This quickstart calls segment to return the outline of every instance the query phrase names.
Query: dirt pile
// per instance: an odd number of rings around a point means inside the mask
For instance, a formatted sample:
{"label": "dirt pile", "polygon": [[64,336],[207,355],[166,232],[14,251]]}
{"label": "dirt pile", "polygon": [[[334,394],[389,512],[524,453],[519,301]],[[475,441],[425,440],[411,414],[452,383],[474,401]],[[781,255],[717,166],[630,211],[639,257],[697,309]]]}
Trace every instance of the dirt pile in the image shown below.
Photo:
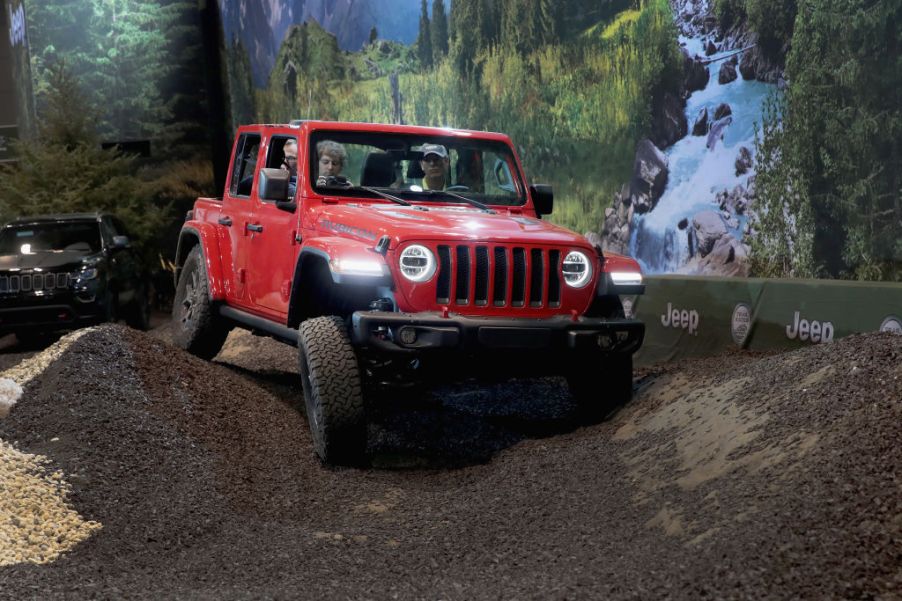
{"label": "dirt pile", "polygon": [[305,421],[294,405],[300,400],[294,348],[236,331],[214,364],[197,360],[152,337],[117,326],[103,326],[80,337],[26,385],[24,395],[0,425],[0,438],[27,452],[47,456],[72,485],[68,500],[83,518],[104,527],[51,564],[0,567],[0,598],[86,596],[252,598],[307,596],[325,598],[688,598],[896,598],[902,588],[898,567],[902,545],[902,491],[895,472],[902,463],[902,336],[866,335],[771,357],[737,355],[684,362],[644,373],[634,402],[608,422],[587,428],[575,427],[572,402],[555,380],[440,389],[427,394],[430,404],[379,407],[370,429],[371,453],[387,466],[396,453],[425,456],[425,469],[324,469],[314,458]]}

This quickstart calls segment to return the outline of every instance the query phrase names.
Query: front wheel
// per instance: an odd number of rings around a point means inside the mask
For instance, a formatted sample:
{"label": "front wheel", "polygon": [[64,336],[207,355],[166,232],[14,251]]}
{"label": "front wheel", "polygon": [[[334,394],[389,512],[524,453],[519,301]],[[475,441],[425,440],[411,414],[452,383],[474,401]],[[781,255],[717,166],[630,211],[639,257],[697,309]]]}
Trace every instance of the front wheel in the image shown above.
{"label": "front wheel", "polygon": [[301,324],[299,330],[299,367],[308,422],[311,432],[315,452],[325,464],[359,465],[364,457],[366,445],[366,425],[361,377],[356,355],[350,343],[345,325],[341,318],[333,316],[308,319]]}
{"label": "front wheel", "polygon": [[229,330],[214,312],[214,308],[210,299],[208,282],[202,252],[199,246],[195,246],[187,256],[177,285],[172,314],[174,324],[173,341],[179,347],[201,358],[212,359],[221,349],[228,335]]}
{"label": "front wheel", "polygon": [[632,398],[633,376],[632,356],[627,354],[604,357],[594,357],[590,360],[577,361],[566,375],[570,392],[577,404],[579,414],[581,419],[589,423],[595,423],[608,417]]}

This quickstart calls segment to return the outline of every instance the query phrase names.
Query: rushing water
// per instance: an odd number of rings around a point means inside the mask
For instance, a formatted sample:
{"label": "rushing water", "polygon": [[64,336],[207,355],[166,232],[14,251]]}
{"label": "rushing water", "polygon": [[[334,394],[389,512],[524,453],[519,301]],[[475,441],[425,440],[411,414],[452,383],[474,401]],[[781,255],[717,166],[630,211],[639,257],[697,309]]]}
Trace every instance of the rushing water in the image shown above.
{"label": "rushing water", "polygon": [[[720,209],[714,201],[718,192],[746,185],[752,170],[741,176],[735,176],[735,162],[743,145],[754,153],[755,122],[760,124],[764,101],[774,88],[772,84],[743,80],[737,69],[738,79],[723,85],[718,82],[718,74],[723,60],[708,64],[709,81],[705,89],[690,94],[685,111],[689,128],[689,134],[664,151],[669,163],[669,179],[664,192],[655,208],[647,214],[635,216],[631,229],[630,254],[638,259],[647,273],[665,273],[675,271],[690,258],[687,232],[678,228],[678,223],[686,217],[691,225],[692,217],[700,211]],[[708,148],[708,136],[692,136],[691,130],[700,110],[706,106],[711,121],[717,105],[728,103],[732,110],[732,122],[723,129],[723,138]],[[680,41],[691,55],[703,56],[703,37],[680,37]],[[728,229],[736,239],[741,239],[745,217],[738,217],[738,227]]]}

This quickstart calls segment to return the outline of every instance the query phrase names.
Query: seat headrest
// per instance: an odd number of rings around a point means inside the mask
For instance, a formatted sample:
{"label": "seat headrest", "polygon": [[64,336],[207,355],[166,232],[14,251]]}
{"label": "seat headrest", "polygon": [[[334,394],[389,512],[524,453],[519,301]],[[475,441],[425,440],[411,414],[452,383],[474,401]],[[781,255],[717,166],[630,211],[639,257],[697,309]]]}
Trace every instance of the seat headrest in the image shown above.
{"label": "seat headrest", "polygon": [[395,162],[390,154],[383,152],[372,152],[367,155],[364,165],[361,177],[361,185],[372,187],[389,187],[395,180]]}

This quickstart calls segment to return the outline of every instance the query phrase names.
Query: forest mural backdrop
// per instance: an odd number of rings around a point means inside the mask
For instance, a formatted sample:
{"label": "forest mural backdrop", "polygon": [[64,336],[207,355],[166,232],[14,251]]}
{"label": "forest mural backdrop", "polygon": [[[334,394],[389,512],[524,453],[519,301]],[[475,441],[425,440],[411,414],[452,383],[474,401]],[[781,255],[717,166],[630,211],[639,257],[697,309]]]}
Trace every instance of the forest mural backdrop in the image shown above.
{"label": "forest mural backdrop", "polygon": [[[23,14],[25,39],[15,45],[17,89],[20,96],[21,161],[0,176],[0,217],[43,210],[113,206],[149,238],[161,223],[175,224],[196,193],[214,193],[210,155],[224,152],[228,131],[242,123],[309,118],[412,123],[508,132],[519,147],[531,180],[554,184],[557,202],[553,220],[587,234],[606,248],[638,257],[648,272],[901,280],[902,269],[902,2],[887,0],[207,0],[0,0],[8,14]],[[149,140],[152,156],[137,158],[99,149],[101,143]]]}
{"label": "forest mural backdrop", "polygon": [[[638,257],[647,272],[900,280],[902,276],[902,82],[902,6],[891,0],[450,0],[419,1],[220,0],[231,124],[309,118],[411,123],[504,131],[518,144],[532,180],[555,184],[557,203],[553,220],[588,234],[606,248]],[[400,89],[400,107],[392,103],[392,85]]]}

